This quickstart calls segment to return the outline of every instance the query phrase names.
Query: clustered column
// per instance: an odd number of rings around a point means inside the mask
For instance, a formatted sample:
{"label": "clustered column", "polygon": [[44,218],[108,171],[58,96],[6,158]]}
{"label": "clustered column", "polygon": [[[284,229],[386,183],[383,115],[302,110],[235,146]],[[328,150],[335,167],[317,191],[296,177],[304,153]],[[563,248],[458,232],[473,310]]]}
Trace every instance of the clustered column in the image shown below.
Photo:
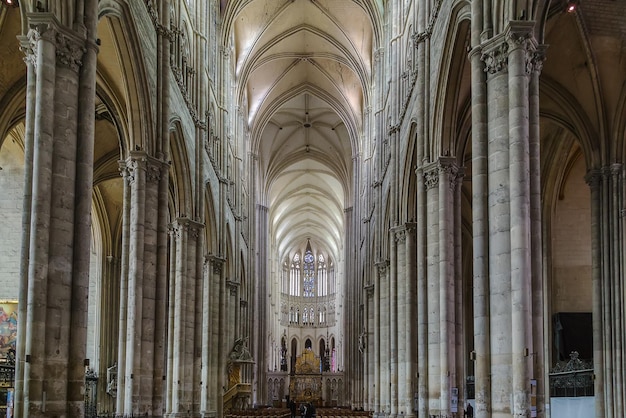
{"label": "clustered column", "polygon": [[624,164],[614,163],[598,169],[590,170],[585,178],[591,189],[592,255],[593,311],[594,387],[596,399],[596,418],[605,417],[621,417],[626,413],[626,397],[625,393],[626,377],[623,366],[626,355],[626,333],[624,329],[626,321],[624,288],[626,288],[624,273],[626,266],[626,257],[624,252],[626,231],[625,220]]}
{"label": "clustered column", "polygon": [[200,233],[203,229],[203,225],[186,217],[179,218],[170,225],[170,249],[171,255],[169,291],[170,306],[169,311],[168,353],[167,368],[166,414],[173,416],[193,409],[193,395],[199,384],[200,377],[195,368],[196,358],[196,328],[198,330],[203,317],[197,317],[197,307],[202,301],[202,293],[196,292],[201,275],[197,270],[198,265],[197,261],[201,256]]}
{"label": "clustered column", "polygon": [[[474,236],[474,291],[477,416],[528,416],[530,381],[535,372],[530,354],[535,352],[533,338],[536,333],[534,327],[542,327],[540,301],[536,300],[538,289],[533,292],[533,284],[539,285],[540,259],[534,261],[531,256],[539,251],[533,233],[540,233],[536,226],[539,221],[537,197],[538,168],[537,127],[538,106],[534,105],[535,94],[531,92],[537,46],[533,36],[534,22],[510,22],[504,32],[488,40],[471,52],[473,85],[476,91],[473,95],[473,127],[476,131],[473,147],[473,171],[475,187],[473,200]],[[487,73],[486,91],[482,86],[484,79],[481,70]],[[478,60],[479,50],[483,64]]]}
{"label": "clustered column", "polygon": [[157,271],[157,240],[159,228],[159,183],[164,180],[161,173],[169,168],[168,164],[150,156],[144,151],[132,151],[122,166],[124,177],[124,197],[122,247],[122,271],[120,297],[120,320],[119,335],[117,412],[123,415],[150,414],[161,409],[160,398],[154,398],[155,382],[154,373],[164,376],[166,370],[155,370],[155,361],[164,355],[164,341],[158,341],[155,337],[155,321],[166,308],[165,304],[166,296],[160,290],[164,287],[158,281],[163,279],[164,275]]}
{"label": "clustered column", "polygon": [[[26,180],[25,184],[23,254],[19,300],[19,314],[23,321],[25,333],[20,333],[17,348],[15,414],[31,416],[82,415],[84,406],[83,397],[86,345],[89,246],[81,245],[89,233],[90,213],[91,180],[94,116],[93,112],[96,44],[91,37],[93,25],[89,24],[87,30],[75,31],[49,13],[33,13],[28,17],[29,33],[22,40],[22,47],[26,54],[28,73],[25,151]],[[79,19],[95,19],[96,4],[87,1]],[[77,19],[75,27],[89,23]]]}

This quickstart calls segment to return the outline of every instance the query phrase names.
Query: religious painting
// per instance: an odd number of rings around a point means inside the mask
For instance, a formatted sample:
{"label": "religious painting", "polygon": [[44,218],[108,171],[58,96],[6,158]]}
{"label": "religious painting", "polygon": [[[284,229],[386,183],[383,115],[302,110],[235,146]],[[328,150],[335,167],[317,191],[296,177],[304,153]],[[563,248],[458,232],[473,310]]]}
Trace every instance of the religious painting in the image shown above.
{"label": "religious painting", "polygon": [[6,359],[10,350],[14,353],[16,346],[17,324],[17,301],[0,301],[0,358]]}

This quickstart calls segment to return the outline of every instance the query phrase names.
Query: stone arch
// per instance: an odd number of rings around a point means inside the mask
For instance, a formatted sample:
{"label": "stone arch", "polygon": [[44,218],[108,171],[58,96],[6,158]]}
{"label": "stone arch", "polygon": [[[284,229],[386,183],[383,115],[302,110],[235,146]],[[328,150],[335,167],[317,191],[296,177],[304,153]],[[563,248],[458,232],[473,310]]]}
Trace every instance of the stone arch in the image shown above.
{"label": "stone arch", "polygon": [[405,159],[403,162],[403,174],[399,180],[403,183],[400,185],[401,189],[400,222],[413,222],[417,221],[417,177],[416,170],[419,164],[417,160],[417,125],[412,121],[409,130]]}
{"label": "stone arch", "polygon": [[169,188],[170,197],[172,204],[170,211],[172,217],[188,217],[193,220],[196,215],[193,208],[192,169],[191,164],[186,147],[185,137],[179,121],[174,121],[170,129],[170,150],[171,162],[169,178],[170,183]]}
{"label": "stone arch", "polygon": [[[123,148],[126,152],[136,149],[143,149],[150,155],[154,155],[159,148],[155,142],[154,117],[151,111],[152,107],[150,103],[151,96],[146,68],[148,67],[142,49],[143,42],[139,38],[138,31],[131,18],[131,13],[126,3],[118,0],[107,0],[99,3],[98,17],[99,15],[98,31],[102,39],[106,34],[117,48],[114,53],[120,58],[113,65],[106,68],[117,68],[117,77],[124,82],[119,87],[119,91],[126,91],[127,101],[116,95],[110,95],[116,98],[116,109],[127,130],[123,136],[126,142]],[[105,66],[101,58],[107,44],[100,46],[98,68]],[[106,80],[103,84],[112,84],[112,79],[104,77],[103,72],[99,70],[96,77]]]}
{"label": "stone arch", "polygon": [[467,49],[470,43],[470,31],[469,6],[461,2],[453,11],[448,25],[447,36],[442,50],[445,51],[442,57],[437,86],[437,90],[434,106],[433,136],[434,140],[432,144],[431,155],[436,156],[454,156],[458,148],[459,139],[458,134],[464,117],[471,105],[471,84],[469,68],[469,61],[467,57]]}
{"label": "stone arch", "polygon": [[209,182],[206,186],[205,190],[200,192],[205,194],[204,202],[205,240],[206,250],[207,254],[221,255],[220,251],[218,231],[218,220],[215,202],[219,201],[217,197],[217,192],[214,187],[213,188]]}

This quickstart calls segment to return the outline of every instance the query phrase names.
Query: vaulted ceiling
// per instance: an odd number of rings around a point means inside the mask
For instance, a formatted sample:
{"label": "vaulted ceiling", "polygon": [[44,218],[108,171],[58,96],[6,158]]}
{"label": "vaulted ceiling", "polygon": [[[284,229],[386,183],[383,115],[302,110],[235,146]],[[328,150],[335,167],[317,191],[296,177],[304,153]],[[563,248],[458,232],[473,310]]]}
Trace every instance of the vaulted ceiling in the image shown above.
{"label": "vaulted ceiling", "polygon": [[359,154],[364,110],[370,102],[370,88],[379,6],[376,1],[354,0],[246,0],[224,5],[232,17],[230,24],[234,51],[238,101],[247,108],[253,153],[257,154],[265,189],[262,193],[270,210],[270,232],[281,258],[304,246],[309,238],[313,247],[330,253],[335,259],[342,259],[344,220],[344,209],[353,205],[353,157]]}

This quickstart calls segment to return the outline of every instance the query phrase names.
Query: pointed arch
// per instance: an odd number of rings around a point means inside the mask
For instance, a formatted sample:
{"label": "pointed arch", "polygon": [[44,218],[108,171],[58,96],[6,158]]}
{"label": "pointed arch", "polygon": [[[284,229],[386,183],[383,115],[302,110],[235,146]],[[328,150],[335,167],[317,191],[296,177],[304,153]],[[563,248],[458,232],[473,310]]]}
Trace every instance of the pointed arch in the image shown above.
{"label": "pointed arch", "polygon": [[441,155],[445,156],[454,155],[458,148],[459,134],[459,127],[461,123],[462,117],[471,103],[471,78],[469,68],[469,61],[466,53],[470,39],[470,12],[469,5],[464,2],[458,4],[452,12],[448,24],[447,37],[443,48],[444,54],[442,58],[438,80],[433,125],[435,140],[432,144],[431,155],[436,156]]}
{"label": "pointed arch", "polygon": [[[98,57],[97,80],[108,92],[115,106],[115,111],[124,122],[122,126],[124,130],[123,138],[125,142],[123,148],[124,153],[137,148],[145,150],[148,154],[153,155],[156,148],[154,116],[152,112],[150,85],[145,58],[142,51],[142,45],[146,46],[146,42],[154,43],[150,47],[156,49],[155,40],[144,37],[140,38],[128,4],[120,0],[102,0],[98,6],[98,31],[101,41],[100,51]],[[129,155],[125,153],[124,158]]]}
{"label": "pointed arch", "polygon": [[186,142],[179,119],[172,122],[170,129],[170,154],[172,159],[170,167],[170,172],[169,179],[170,183],[169,187],[173,205],[171,212],[173,217],[194,217],[193,208],[192,169],[191,164],[186,147]]}

